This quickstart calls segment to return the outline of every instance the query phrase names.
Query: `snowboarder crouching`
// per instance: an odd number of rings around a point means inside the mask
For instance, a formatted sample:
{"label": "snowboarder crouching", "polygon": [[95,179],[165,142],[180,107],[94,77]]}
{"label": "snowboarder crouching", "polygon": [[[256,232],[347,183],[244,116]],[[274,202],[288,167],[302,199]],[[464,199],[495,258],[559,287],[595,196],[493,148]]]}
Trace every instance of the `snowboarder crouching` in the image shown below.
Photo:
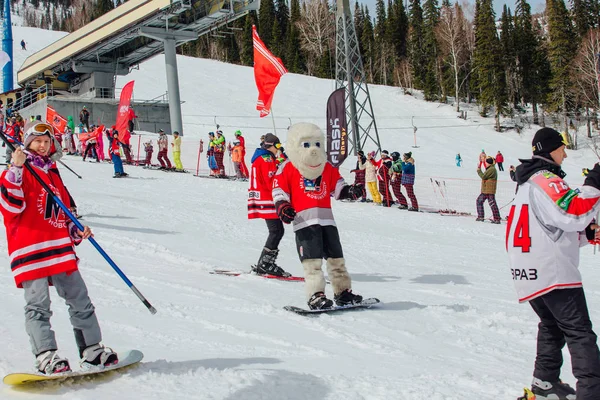
{"label": "snowboarder crouching", "polygon": [[286,148],[289,159],[281,165],[273,181],[273,198],[278,216],[285,223],[293,223],[293,229],[296,235],[297,250],[304,269],[306,297],[310,308],[314,310],[333,307],[333,301],[327,298],[324,292],[326,284],[321,266],[323,258],[327,260],[327,269],[334,293],[334,299],[337,305],[357,304],[362,301],[362,297],[351,292],[351,279],[346,269],[338,231],[331,210],[331,193],[337,199],[356,199],[363,195],[363,185],[347,185],[338,170],[329,163],[326,158],[324,135],[318,126],[308,123],[298,123],[291,126],[288,131]]}
{"label": "snowboarder crouching", "polygon": [[0,207],[7,233],[8,249],[12,271],[17,287],[24,289],[25,301],[25,327],[30,339],[32,351],[36,358],[36,368],[40,373],[51,374],[70,371],[69,360],[58,355],[55,334],[51,327],[50,320],[51,315],[49,286],[53,285],[69,307],[69,313],[81,359],[82,367],[117,364],[118,360],[116,353],[100,344],[102,337],[97,318],[83,279],[78,270],[78,260],[73,246],[92,236],[89,226],[81,232],[56,204],[54,198],[44,190],[42,186],[24,165],[27,160],[43,181],[53,188],[57,197],[67,204],[70,198],[59,175],[53,171],[55,161],[61,157],[53,152],[53,127],[41,122],[28,127],[24,143],[25,151],[18,147],[12,154],[11,167],[0,175],[1,198]]}

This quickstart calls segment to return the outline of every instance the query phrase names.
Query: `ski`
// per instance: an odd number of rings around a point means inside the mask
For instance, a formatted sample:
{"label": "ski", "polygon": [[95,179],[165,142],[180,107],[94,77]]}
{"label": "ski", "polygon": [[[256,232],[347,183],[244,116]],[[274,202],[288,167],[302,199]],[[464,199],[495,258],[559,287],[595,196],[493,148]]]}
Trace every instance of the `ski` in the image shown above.
{"label": "ski", "polygon": [[14,373],[6,375],[3,380],[3,383],[9,385],[23,385],[32,384],[50,381],[74,380],[93,375],[97,375],[127,367],[139,363],[143,358],[143,352],[136,350],[132,350],[124,353],[117,364],[100,368],[80,369],[82,370],[47,375],[39,373]]}
{"label": "ski", "polygon": [[267,274],[263,275],[259,275],[251,271],[247,272],[231,270],[216,269],[212,271],[211,270],[210,274],[214,274],[230,276],[251,275],[268,279],[272,279],[286,281],[291,281],[304,282],[304,277],[294,276],[285,277]]}
{"label": "ski", "polygon": [[367,309],[372,307],[378,304],[380,304],[380,300],[376,298],[368,298],[357,304],[353,304],[341,306],[335,306],[330,308],[313,310],[292,306],[287,306],[283,307],[285,311],[290,311],[300,315],[310,315],[327,313],[344,311],[354,309]]}

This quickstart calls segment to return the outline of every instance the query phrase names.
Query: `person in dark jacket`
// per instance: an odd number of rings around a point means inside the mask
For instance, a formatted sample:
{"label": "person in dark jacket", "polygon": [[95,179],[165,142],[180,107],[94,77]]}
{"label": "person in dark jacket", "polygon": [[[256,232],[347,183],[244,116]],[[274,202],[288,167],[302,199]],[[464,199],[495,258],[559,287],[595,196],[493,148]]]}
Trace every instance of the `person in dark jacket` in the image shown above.
{"label": "person in dark jacket", "polygon": [[485,160],[485,174],[478,166],[477,172],[482,180],[481,187],[481,193],[478,197],[476,203],[478,216],[476,221],[484,221],[484,202],[487,200],[492,210],[493,218],[491,223],[499,224],[501,223],[501,219],[498,207],[495,198],[497,183],[497,171],[494,165],[494,159],[488,156]]}
{"label": "person in dark jacket", "polygon": [[412,157],[412,152],[403,154],[402,171],[402,175],[401,182],[407,193],[407,194],[411,201],[411,207],[407,210],[412,211],[419,211],[417,199],[414,193],[415,171],[414,160]]}
{"label": "person in dark jacket", "polygon": [[381,158],[376,164],[373,159],[371,161],[377,168],[378,189],[382,197],[382,206],[387,207],[391,207],[394,203],[394,202],[390,193],[390,174],[389,172],[392,165],[392,160],[387,150],[383,150],[381,154]]}
{"label": "person in dark jacket", "polygon": [[360,184],[363,188],[363,195],[360,201],[362,202],[366,202],[366,166],[367,158],[362,150],[357,152],[357,156],[358,158],[355,169],[350,171],[351,173],[355,173],[355,178],[354,185]]}
{"label": "person in dark jacket", "polygon": [[90,127],[89,123],[90,115],[89,111],[88,111],[86,106],[83,106],[83,107],[79,115],[79,119],[81,123],[82,124],[86,126],[87,132],[89,132],[90,131]]}

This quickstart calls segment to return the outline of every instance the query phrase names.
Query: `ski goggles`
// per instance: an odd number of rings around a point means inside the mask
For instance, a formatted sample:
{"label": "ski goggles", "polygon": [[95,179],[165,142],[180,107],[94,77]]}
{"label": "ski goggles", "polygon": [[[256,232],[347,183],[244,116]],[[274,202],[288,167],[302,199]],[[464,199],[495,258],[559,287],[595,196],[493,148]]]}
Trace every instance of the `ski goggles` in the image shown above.
{"label": "ski goggles", "polygon": [[54,134],[54,130],[52,126],[48,124],[44,123],[38,123],[28,128],[26,134],[30,134],[36,136],[41,136],[47,134],[48,134],[52,136]]}

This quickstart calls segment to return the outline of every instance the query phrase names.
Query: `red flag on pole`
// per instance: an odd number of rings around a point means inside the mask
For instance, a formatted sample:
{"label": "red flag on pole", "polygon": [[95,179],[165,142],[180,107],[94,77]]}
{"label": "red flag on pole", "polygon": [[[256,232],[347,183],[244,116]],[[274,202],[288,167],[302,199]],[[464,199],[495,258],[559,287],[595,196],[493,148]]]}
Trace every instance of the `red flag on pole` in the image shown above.
{"label": "red flag on pole", "polygon": [[267,48],[258,35],[255,25],[252,28],[253,36],[254,58],[254,74],[257,87],[259,94],[256,109],[260,111],[260,117],[265,117],[270,113],[271,105],[275,89],[280,81],[281,76],[288,72],[284,66],[280,58],[275,57]]}
{"label": "red flag on pole", "polygon": [[129,81],[123,88],[120,95],[120,102],[117,111],[116,128],[119,133],[119,140],[123,142],[124,137],[128,127],[129,108],[133,90],[134,85],[134,81]]}
{"label": "red flag on pole", "polygon": [[55,109],[47,105],[46,122],[50,124],[54,127],[55,131],[60,132],[61,134],[65,132],[67,125],[67,120],[55,111]]}

